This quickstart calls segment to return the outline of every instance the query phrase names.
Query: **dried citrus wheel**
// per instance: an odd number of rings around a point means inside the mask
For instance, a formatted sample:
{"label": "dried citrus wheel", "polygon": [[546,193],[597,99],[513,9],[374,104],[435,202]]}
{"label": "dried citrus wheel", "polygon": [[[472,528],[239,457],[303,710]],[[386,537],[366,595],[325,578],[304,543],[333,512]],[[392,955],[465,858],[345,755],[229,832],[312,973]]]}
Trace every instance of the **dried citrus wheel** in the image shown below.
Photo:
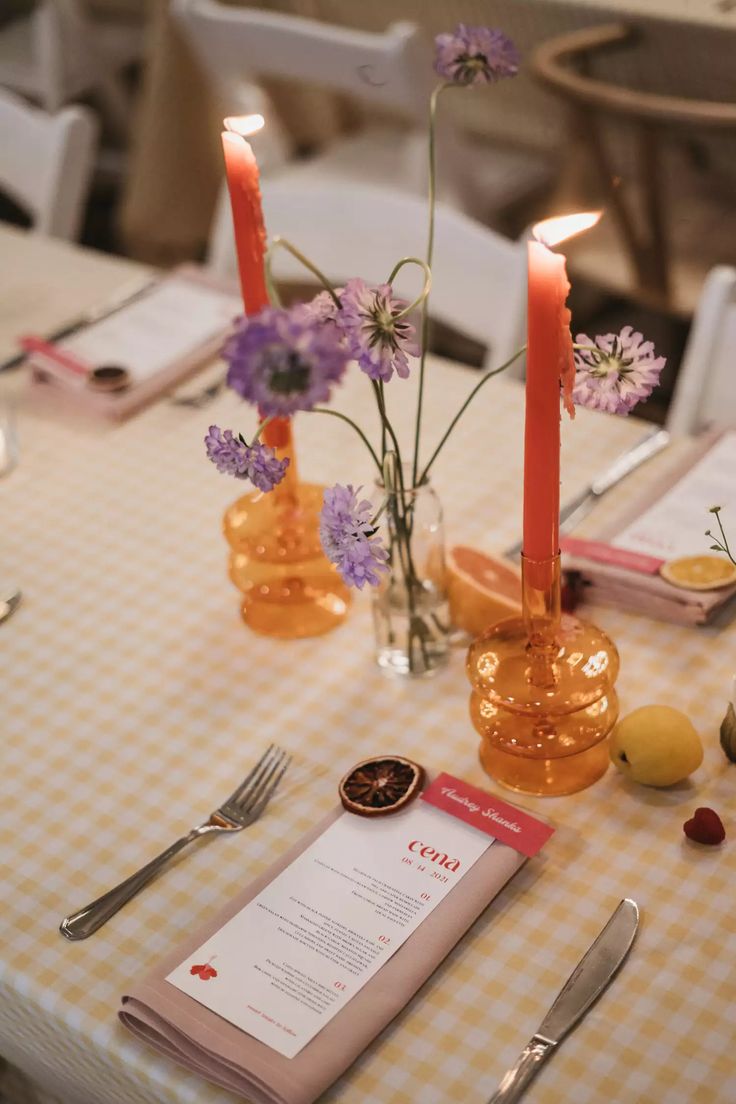
{"label": "dried citrus wheel", "polygon": [[467,546],[454,546],[447,556],[446,583],[452,623],[457,627],[475,636],[481,633],[501,619],[514,616],[520,613],[521,601],[521,582],[519,570],[500,559]]}
{"label": "dried citrus wheel", "polygon": [[362,816],[379,816],[392,813],[404,807],[414,799],[420,791],[424,778],[424,771],[421,766],[407,759],[395,756],[385,756],[365,760],[359,763],[346,774],[339,785],[339,792],[342,803],[347,810]]}
{"label": "dried citrus wheel", "polygon": [[695,590],[708,590],[720,588],[736,583],[736,566],[724,557],[704,555],[684,557],[666,562],[660,568],[660,574],[669,582],[678,587]]}

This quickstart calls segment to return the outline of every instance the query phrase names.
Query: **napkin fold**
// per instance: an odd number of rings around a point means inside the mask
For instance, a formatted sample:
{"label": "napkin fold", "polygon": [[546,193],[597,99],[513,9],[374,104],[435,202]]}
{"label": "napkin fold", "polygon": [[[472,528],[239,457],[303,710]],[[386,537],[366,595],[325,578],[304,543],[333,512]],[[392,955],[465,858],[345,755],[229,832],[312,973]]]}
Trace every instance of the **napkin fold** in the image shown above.
{"label": "napkin fold", "polygon": [[512,875],[523,865],[526,857],[496,840],[391,958],[294,1058],[288,1059],[199,1004],[165,980],[166,976],[248,903],[344,812],[340,806],[326,817],[212,919],[166,957],[143,981],[135,983],[123,998],[118,1017],[138,1037],[163,1054],[214,1083],[257,1104],[312,1104],[348,1067],[405,1006]]}

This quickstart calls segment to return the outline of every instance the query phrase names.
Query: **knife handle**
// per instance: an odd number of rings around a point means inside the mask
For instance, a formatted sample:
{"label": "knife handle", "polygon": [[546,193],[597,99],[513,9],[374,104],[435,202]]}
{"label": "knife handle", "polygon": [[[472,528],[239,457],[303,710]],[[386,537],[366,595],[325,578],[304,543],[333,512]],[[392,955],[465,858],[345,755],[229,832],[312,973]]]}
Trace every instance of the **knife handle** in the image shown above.
{"label": "knife handle", "polygon": [[515,1104],[521,1097],[538,1071],[541,1065],[555,1048],[556,1043],[540,1035],[535,1035],[526,1046],[516,1063],[504,1076],[497,1090],[487,1104]]}

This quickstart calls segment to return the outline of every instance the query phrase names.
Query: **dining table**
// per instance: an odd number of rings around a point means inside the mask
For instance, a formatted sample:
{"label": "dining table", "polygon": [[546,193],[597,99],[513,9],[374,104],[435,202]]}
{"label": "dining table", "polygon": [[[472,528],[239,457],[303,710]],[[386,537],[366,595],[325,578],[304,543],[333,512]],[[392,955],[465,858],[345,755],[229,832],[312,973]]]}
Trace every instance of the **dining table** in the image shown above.
{"label": "dining table", "polygon": [[[207,462],[203,440],[210,424],[251,432],[255,414],[227,389],[201,409],[176,405],[167,395],[122,423],[97,422],[57,403],[53,388],[34,383],[23,366],[0,374],[0,401],[16,405],[18,465],[0,481],[0,589],[21,588],[22,604],[0,627],[1,764],[0,1053],[43,1104],[232,1104],[236,1099],[140,1044],[117,1020],[120,996],[190,932],[215,914],[337,803],[338,780],[355,762],[371,755],[400,754],[503,795],[479,765],[477,736],[469,719],[464,645],[454,646],[449,664],[432,679],[386,679],[374,662],[369,594],[357,593],[343,625],[320,638],[286,641],[256,635],[241,622],[238,593],[227,578],[222,514],[244,489]],[[591,617],[614,638],[622,658],[618,687],[623,713],[650,702],[671,705],[688,713],[706,746],[703,764],[688,782],[665,789],[636,786],[612,768],[590,789],[557,799],[504,795],[550,820],[556,831],[540,856],[526,863],[402,1012],[321,1099],[336,1104],[486,1102],[535,1029],[569,974],[622,898],[636,899],[643,919],[631,955],[616,980],[527,1090],[528,1104],[732,1104],[736,1096],[736,908],[736,767],[722,754],[718,735],[736,663],[736,627],[728,619],[697,629],[665,624],[620,610],[591,607]],[[462,418],[434,472],[449,545],[464,544],[499,552],[520,534],[524,403],[522,383],[502,377],[490,382]],[[144,266],[9,228],[0,228],[0,348],[7,356],[21,333],[43,334],[150,275]],[[218,805],[272,741],[289,751],[294,760],[266,813],[246,831],[194,847],[88,940],[70,944],[59,932],[60,920],[124,878]],[[562,500],[570,498],[649,429],[644,421],[581,410],[563,425]],[[300,476],[313,482],[367,484],[370,474],[360,440],[344,422],[314,413],[295,418]],[[468,367],[429,357],[422,447],[427,454],[477,378]],[[612,491],[579,528],[584,536],[693,446],[679,440]],[[686,840],[682,825],[700,805],[718,810],[726,826],[726,841],[711,849]],[[366,423],[368,381],[353,367],[335,396],[335,408]],[[411,433],[416,378],[386,386],[399,434]]]}

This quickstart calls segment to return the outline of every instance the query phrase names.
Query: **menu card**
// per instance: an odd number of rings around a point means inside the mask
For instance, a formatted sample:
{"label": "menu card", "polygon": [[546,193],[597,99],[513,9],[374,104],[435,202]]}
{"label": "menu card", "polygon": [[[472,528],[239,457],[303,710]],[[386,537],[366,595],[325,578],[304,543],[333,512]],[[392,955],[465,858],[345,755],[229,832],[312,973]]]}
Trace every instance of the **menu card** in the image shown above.
{"label": "menu card", "polygon": [[709,506],[718,505],[722,507],[725,517],[736,517],[736,431],[726,431],[686,473],[648,507],[612,538],[611,543],[616,547],[658,558],[665,561],[682,556],[707,553],[710,543],[704,535],[705,528],[714,528],[713,519],[708,513]]}
{"label": "menu card", "polygon": [[180,964],[165,978],[169,983],[286,1057],[294,1057],[344,1006],[391,957],[494,842],[488,835],[424,802],[415,802],[405,811],[370,821],[345,812],[254,898]]}

